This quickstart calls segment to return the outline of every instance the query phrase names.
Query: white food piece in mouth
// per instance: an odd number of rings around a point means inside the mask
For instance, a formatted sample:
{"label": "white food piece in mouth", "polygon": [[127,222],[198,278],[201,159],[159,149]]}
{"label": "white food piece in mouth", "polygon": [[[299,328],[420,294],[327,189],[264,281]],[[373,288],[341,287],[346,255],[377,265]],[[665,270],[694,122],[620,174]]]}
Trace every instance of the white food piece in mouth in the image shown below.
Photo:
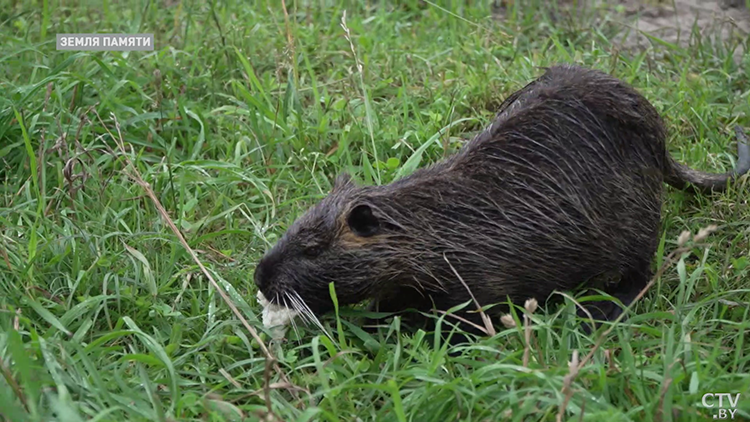
{"label": "white food piece in mouth", "polygon": [[259,304],[263,307],[262,316],[262,321],[265,328],[271,329],[273,338],[276,339],[283,338],[286,330],[286,326],[299,314],[299,312],[284,306],[271,303],[264,296],[261,291],[258,291],[256,296]]}

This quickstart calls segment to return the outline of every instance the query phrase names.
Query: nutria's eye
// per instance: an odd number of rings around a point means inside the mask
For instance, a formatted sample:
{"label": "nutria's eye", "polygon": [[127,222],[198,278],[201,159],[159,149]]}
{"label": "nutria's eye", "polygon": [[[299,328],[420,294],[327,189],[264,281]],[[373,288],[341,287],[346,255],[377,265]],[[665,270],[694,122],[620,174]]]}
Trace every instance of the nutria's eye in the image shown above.
{"label": "nutria's eye", "polygon": [[323,249],[324,248],[320,245],[313,245],[305,247],[304,247],[302,251],[303,255],[310,258],[316,257],[322,253]]}
{"label": "nutria's eye", "polygon": [[349,215],[347,218],[347,223],[352,232],[357,236],[366,237],[372,236],[378,233],[380,229],[380,223],[377,217],[373,213],[371,207],[367,205],[358,205],[351,210]]}

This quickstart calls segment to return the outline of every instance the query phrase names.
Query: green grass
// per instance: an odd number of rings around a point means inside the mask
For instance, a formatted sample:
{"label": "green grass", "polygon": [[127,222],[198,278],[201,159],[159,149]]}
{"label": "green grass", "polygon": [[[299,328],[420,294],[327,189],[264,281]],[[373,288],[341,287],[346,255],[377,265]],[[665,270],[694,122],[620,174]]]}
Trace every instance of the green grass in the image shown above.
{"label": "green grass", "polygon": [[[750,56],[733,62],[732,50],[747,39],[723,42],[694,36],[685,48],[655,40],[648,51],[628,51],[610,41],[623,28],[611,20],[594,20],[595,13],[552,16],[533,11],[544,2],[517,1],[504,20],[492,19],[489,2],[433,1],[369,2],[287,0],[288,20],[280,3],[228,1],[25,2],[0,1],[0,360],[0,415],[8,421],[262,420],[269,407],[280,421],[435,421],[554,420],[565,399],[562,391],[574,349],[583,357],[593,349],[596,337],[582,336],[569,316],[573,302],[534,313],[529,365],[523,366],[524,330],[499,328],[498,335],[451,349],[431,333],[403,334],[399,320],[372,336],[359,330],[351,316],[322,318],[333,338],[304,325],[283,344],[271,345],[280,368],[299,390],[290,389],[272,370],[267,391],[265,361],[257,342],[233,314],[164,221],[142,187],[126,175],[127,159],[142,174],[200,259],[255,329],[263,333],[251,277],[255,262],[297,216],[328,191],[337,173],[347,170],[363,183],[384,183],[456,150],[464,139],[487,123],[502,99],[541,73],[537,66],[569,61],[608,71],[638,87],[664,115],[670,128],[669,148],[675,156],[697,168],[721,172],[732,168],[735,151],[731,128],[735,123],[748,127]],[[573,381],[563,421],[704,421],[713,414],[700,403],[704,393],[741,393],[738,417],[750,418],[750,292],[748,184],[742,182],[724,194],[706,198],[670,190],[664,206],[664,239],[655,266],[675,247],[678,234],[716,223],[720,230],[668,268],[627,322],[619,323]],[[155,33],[158,48],[153,52],[101,53],[55,51],[54,33]],[[116,117],[128,152],[121,152],[107,131],[115,132]],[[341,24],[344,11],[351,45]]]}

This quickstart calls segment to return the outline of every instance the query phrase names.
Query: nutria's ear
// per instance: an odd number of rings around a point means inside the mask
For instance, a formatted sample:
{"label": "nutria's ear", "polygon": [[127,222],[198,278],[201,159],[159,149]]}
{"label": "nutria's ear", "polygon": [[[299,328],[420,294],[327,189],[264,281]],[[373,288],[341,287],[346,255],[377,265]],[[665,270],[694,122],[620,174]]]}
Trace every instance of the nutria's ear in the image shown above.
{"label": "nutria's ear", "polygon": [[362,237],[369,237],[377,234],[380,230],[381,225],[379,219],[374,214],[371,206],[364,204],[359,204],[350,210],[346,220],[348,226],[355,235]]}
{"label": "nutria's ear", "polygon": [[335,180],[332,189],[332,191],[337,191],[351,184],[352,182],[351,177],[348,173],[344,172],[340,174],[339,174],[337,178]]}

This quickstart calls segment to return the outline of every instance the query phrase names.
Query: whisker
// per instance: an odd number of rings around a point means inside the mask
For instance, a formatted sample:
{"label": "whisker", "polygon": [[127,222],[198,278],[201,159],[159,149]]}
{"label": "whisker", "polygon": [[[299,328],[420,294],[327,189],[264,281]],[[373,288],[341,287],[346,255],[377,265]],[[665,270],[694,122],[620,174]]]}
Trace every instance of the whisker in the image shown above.
{"label": "whisker", "polygon": [[[300,336],[296,322],[294,317],[290,319],[290,323],[292,326],[292,328],[299,342]],[[287,303],[287,299],[288,295],[285,293],[282,299],[284,304],[284,307],[289,308],[288,304]]]}
{"label": "whisker", "polygon": [[291,309],[295,310],[300,316],[307,324],[313,324],[313,322],[307,314],[305,309],[303,309],[298,300],[293,296],[285,292],[286,297],[290,299],[291,305]]}
{"label": "whisker", "polygon": [[314,323],[330,338],[334,338],[327,331],[322,324],[318,318],[317,318],[309,307],[300,296],[297,292],[293,292],[296,297],[304,308],[306,312],[312,318]]}
{"label": "whisker", "polygon": [[303,304],[302,300],[296,292],[292,292],[294,293],[289,296],[294,304],[295,308],[299,311],[301,315],[304,315],[305,320],[312,325],[316,325],[312,315],[309,313],[307,308]]}
{"label": "whisker", "polygon": [[311,316],[307,310],[303,305],[298,295],[296,294],[290,294],[289,297],[293,304],[295,308],[304,318],[306,322],[310,324],[315,325],[314,321]]}

